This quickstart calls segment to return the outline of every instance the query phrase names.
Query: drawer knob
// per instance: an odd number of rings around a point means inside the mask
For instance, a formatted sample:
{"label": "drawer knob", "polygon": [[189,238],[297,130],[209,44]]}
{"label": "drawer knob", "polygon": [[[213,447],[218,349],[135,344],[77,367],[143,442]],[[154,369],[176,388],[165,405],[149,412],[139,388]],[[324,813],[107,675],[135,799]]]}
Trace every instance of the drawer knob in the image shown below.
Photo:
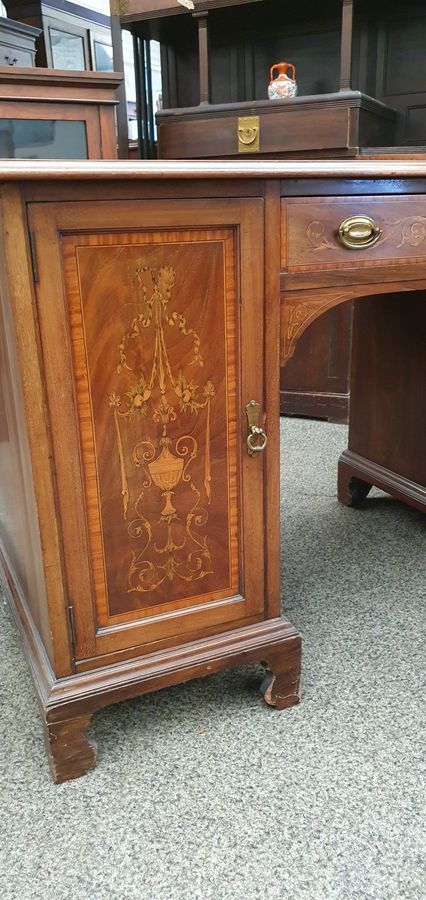
{"label": "drawer knob", "polygon": [[373,246],[380,238],[382,231],[370,217],[362,215],[358,215],[349,217],[342,221],[338,230],[338,236],[342,244],[349,249],[362,249]]}

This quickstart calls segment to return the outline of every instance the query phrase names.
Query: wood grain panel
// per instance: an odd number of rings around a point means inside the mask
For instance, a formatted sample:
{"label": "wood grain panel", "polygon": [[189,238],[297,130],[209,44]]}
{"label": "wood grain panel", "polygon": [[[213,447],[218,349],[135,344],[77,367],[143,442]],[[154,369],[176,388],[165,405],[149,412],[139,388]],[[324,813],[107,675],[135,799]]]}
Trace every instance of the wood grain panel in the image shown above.
{"label": "wood grain panel", "polygon": [[352,305],[344,302],[323,314],[308,327],[298,341],[293,358],[288,360],[286,365],[281,371],[281,415],[302,415],[336,421],[347,421],[349,398],[349,368],[352,322]]}
{"label": "wood grain panel", "polygon": [[[351,387],[351,409],[349,435],[349,450],[383,468],[425,488],[426,482],[426,290],[404,295],[399,294],[371,297],[357,301],[355,305]],[[403,360],[402,366],[395,363],[399,360]]]}
{"label": "wood grain panel", "polygon": [[[401,179],[426,178],[426,161],[422,158],[410,158],[392,157],[391,159],[315,160],[255,160],[251,159],[226,161],[220,160],[201,161],[197,160],[151,160],[147,162],[124,160],[91,160],[87,161],[61,160],[2,160],[0,166],[1,180],[30,182],[44,179],[45,183],[55,181],[91,181],[100,178],[110,181],[128,181],[151,182],[151,188],[157,179],[186,179],[193,184],[198,179],[245,179],[249,187],[251,179],[283,179],[285,193],[286,179],[331,179],[330,184],[336,187],[336,179],[380,179],[381,185],[377,192],[402,192],[410,193],[410,181],[401,185]],[[361,182],[354,186],[364,194],[367,181]],[[289,182],[289,189],[294,192],[295,186]],[[386,186],[385,179],[391,179]],[[421,180],[419,188],[424,188]]]}
{"label": "wood grain panel", "polygon": [[1,373],[4,409],[7,420],[7,430],[1,450],[1,509],[4,568],[5,576],[14,582],[13,594],[19,615],[24,619],[26,636],[32,634],[36,627],[55,674],[60,678],[73,672],[64,586],[50,441],[47,426],[43,374],[40,363],[38,331],[36,326],[30,256],[25,218],[25,208],[18,186],[3,185],[0,212],[0,290],[2,330]]}
{"label": "wood grain panel", "polygon": [[52,652],[51,641],[46,620],[46,600],[41,558],[40,540],[35,526],[36,520],[35,502],[21,384],[16,356],[15,337],[3,285],[0,289],[0,394],[2,428],[0,434],[0,543],[3,555],[7,558],[7,568],[13,572],[21,593],[25,597],[38,631],[42,635],[51,656]]}

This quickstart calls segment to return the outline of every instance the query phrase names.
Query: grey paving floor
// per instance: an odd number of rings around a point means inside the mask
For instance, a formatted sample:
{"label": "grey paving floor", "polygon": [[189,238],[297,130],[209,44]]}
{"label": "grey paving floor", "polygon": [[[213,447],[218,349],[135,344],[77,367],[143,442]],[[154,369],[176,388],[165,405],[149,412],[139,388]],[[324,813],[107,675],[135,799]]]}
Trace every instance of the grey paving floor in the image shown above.
{"label": "grey paving floor", "polygon": [[304,639],[303,703],[282,713],[265,707],[257,694],[258,667],[227,672],[103,710],[94,717],[93,733],[99,745],[99,764],[84,778],[55,788],[49,781],[37,711],[28,674],[5,604],[1,604],[0,899],[104,900],[337,900],[425,900],[425,670],[424,663],[426,579],[424,517],[377,492],[364,510],[349,510],[338,505],[335,496],[336,459],[345,444],[346,430],[341,426],[286,419],[282,424],[283,521],[282,540],[283,604],[290,620],[302,631]]}

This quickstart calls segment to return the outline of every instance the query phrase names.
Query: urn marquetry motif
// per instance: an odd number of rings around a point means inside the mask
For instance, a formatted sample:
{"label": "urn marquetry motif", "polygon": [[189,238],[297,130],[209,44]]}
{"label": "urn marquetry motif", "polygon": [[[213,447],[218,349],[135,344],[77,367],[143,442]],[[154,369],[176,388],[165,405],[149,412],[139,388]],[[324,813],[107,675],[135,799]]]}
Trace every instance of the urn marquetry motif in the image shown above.
{"label": "urn marquetry motif", "polygon": [[[140,263],[130,275],[130,281],[141,311],[120,339],[117,375],[134,382],[123,393],[111,392],[108,399],[114,418],[121,477],[122,515],[128,534],[137,544],[129,563],[126,591],[141,593],[157,591],[165,580],[197,581],[212,572],[212,559],[205,527],[208,521],[208,508],[211,498],[210,437],[210,406],[216,390],[210,379],[200,386],[183,371],[189,366],[199,370],[203,365],[199,337],[183,315],[169,308],[176,275],[173,267],[165,266],[155,269]],[[178,370],[172,364],[168,347],[170,336],[176,344],[176,331],[182,341],[182,365]],[[148,515],[147,494],[160,491],[163,504],[159,516]],[[132,467],[141,470],[141,481],[136,498],[131,496],[128,471],[130,457]],[[199,418],[203,413],[205,417],[204,439],[202,448],[192,432],[191,418]],[[178,486],[183,483],[192,498],[189,508],[180,508]],[[145,353],[143,366],[137,351],[139,345],[151,349],[148,361]],[[203,481],[199,484],[200,467],[191,464],[203,458]],[[152,438],[152,426],[158,428],[156,442]],[[147,432],[146,438],[137,439],[141,432]],[[147,277],[151,280],[151,290],[147,290]],[[188,337],[192,348],[188,359]]]}

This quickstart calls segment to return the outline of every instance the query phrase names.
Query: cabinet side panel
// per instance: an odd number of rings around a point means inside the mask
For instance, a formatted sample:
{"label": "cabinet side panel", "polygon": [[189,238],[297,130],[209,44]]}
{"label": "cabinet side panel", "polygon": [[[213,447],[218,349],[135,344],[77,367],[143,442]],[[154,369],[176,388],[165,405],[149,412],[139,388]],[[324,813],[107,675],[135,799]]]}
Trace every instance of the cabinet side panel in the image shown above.
{"label": "cabinet side panel", "polygon": [[426,429],[425,425],[426,393],[426,293],[418,291],[377,297],[361,298],[355,302],[354,323],[354,342],[352,356],[349,449],[363,457],[422,486],[426,485]]}
{"label": "cabinet side panel", "polygon": [[[61,549],[62,541],[58,528],[55,484],[45,391],[45,372],[41,364],[36,304],[34,295],[31,258],[26,221],[26,212],[20,188],[18,184],[4,184],[1,189],[0,220],[0,307],[3,311],[3,338],[6,342],[7,354],[2,353],[4,370],[3,381],[4,406],[8,416],[7,425],[11,447],[5,449],[1,479],[6,493],[2,495],[7,511],[4,533],[10,547],[15,547],[15,565],[19,565],[24,584],[20,584],[17,575],[13,576],[21,599],[20,615],[34,621],[56,675],[60,677],[70,674],[73,668],[72,653],[66,609],[67,599],[64,589]],[[18,510],[23,518],[16,521]]]}
{"label": "cabinet side panel", "polygon": [[0,536],[6,564],[18,590],[24,597],[51,661],[53,653],[51,636],[47,614],[47,604],[31,466],[20,375],[18,365],[13,331],[7,300],[7,287],[3,279],[0,285],[1,303],[0,318]]}

